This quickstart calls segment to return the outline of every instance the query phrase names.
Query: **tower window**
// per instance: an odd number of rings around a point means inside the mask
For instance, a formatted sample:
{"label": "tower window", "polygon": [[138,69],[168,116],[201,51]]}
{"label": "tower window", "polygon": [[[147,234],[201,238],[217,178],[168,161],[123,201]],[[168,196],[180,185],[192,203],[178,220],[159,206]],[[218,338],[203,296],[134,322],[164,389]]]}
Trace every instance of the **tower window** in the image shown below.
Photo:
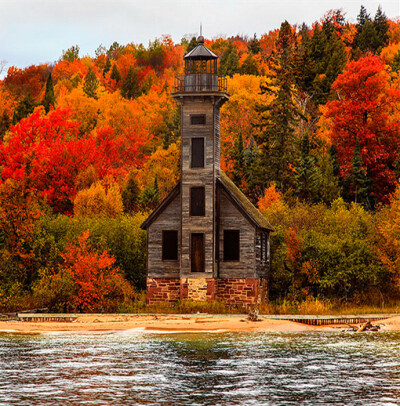
{"label": "tower window", "polygon": [[204,138],[192,138],[191,141],[191,168],[204,168]]}
{"label": "tower window", "polygon": [[176,230],[163,230],[162,233],[162,260],[177,260],[178,258],[178,231]]}
{"label": "tower window", "polygon": [[203,187],[192,187],[190,190],[190,216],[205,216],[205,188]]}
{"label": "tower window", "polygon": [[191,125],[205,125],[206,123],[206,115],[204,114],[195,114],[190,116],[190,121]]}
{"label": "tower window", "polygon": [[224,230],[224,239],[223,241],[224,253],[223,255],[224,261],[240,261],[240,230]]}

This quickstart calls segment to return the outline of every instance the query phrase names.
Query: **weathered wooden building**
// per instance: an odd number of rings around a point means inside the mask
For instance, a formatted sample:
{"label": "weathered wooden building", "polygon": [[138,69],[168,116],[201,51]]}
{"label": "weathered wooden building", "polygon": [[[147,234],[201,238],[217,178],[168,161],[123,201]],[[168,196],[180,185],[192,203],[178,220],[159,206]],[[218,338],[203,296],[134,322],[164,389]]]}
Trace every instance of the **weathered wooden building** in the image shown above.
{"label": "weathered wooden building", "polygon": [[181,173],[180,182],[160,204],[142,225],[147,231],[148,240],[147,265],[147,303],[170,302],[186,299],[201,301],[217,300],[246,305],[262,301],[266,291],[270,257],[269,242],[270,224],[226,175],[220,168],[220,108],[229,98],[226,87],[226,78],[217,75],[217,56],[204,45],[204,39],[200,36],[196,47],[185,56],[185,67],[184,74],[176,78],[174,97],[181,105]]}

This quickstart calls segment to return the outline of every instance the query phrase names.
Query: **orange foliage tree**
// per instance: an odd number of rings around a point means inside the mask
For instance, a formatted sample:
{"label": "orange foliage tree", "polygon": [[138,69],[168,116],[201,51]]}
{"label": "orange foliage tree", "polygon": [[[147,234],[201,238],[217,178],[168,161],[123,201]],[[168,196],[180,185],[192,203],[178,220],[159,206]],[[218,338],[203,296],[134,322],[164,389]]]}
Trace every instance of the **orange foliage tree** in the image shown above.
{"label": "orange foliage tree", "polygon": [[65,248],[61,255],[64,260],[63,268],[67,270],[71,277],[74,285],[74,291],[71,301],[76,310],[89,312],[102,311],[116,311],[115,305],[131,299],[134,293],[132,288],[128,281],[123,277],[121,271],[114,266],[116,260],[105,251],[100,254],[94,251],[88,243],[89,231],[83,233],[78,239],[78,244],[70,242]]}

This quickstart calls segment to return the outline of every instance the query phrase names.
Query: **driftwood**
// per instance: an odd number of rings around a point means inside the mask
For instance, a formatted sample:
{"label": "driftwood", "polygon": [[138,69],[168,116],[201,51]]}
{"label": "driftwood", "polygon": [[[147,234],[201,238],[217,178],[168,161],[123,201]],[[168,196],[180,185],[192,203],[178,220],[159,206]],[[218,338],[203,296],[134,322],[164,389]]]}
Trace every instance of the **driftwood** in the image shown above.
{"label": "driftwood", "polygon": [[262,320],[258,318],[259,310],[257,309],[250,309],[248,313],[248,320],[253,321],[260,321]]}
{"label": "driftwood", "polygon": [[348,323],[345,324],[349,327],[349,330],[344,330],[346,331],[361,332],[368,331],[375,332],[380,330],[380,325],[372,325],[371,321],[367,321],[358,327],[355,326]]}

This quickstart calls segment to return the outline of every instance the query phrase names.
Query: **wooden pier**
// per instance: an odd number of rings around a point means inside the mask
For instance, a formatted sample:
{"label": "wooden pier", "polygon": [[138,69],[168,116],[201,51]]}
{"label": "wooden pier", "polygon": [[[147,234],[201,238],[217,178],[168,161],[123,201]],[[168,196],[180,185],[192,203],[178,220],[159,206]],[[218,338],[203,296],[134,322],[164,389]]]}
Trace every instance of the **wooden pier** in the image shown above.
{"label": "wooden pier", "polygon": [[18,316],[18,320],[25,322],[73,322],[77,320],[77,316],[76,315],[54,314],[32,314],[18,313],[17,318]]}
{"label": "wooden pier", "polygon": [[400,316],[400,314],[366,314],[360,315],[324,315],[320,316],[306,315],[260,315],[262,318],[292,321],[309,325],[320,326],[326,325],[343,324],[357,324],[364,323],[368,321],[375,321],[389,318],[391,317]]}

